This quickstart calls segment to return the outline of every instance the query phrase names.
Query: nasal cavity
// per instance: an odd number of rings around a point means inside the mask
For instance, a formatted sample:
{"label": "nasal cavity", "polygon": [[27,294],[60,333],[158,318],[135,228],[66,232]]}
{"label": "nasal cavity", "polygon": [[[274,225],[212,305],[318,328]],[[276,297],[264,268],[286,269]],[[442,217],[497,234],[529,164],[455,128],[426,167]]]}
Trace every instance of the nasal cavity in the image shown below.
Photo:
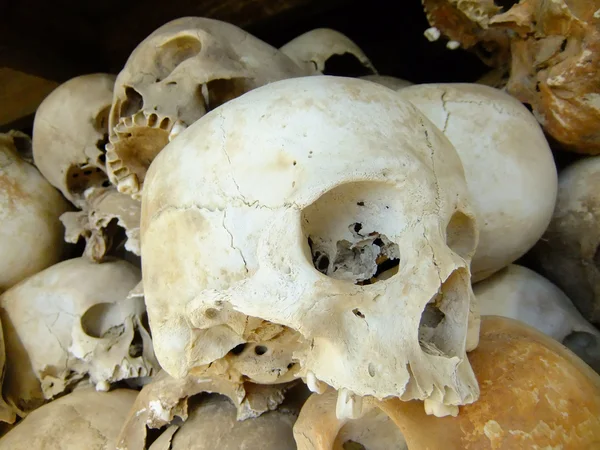
{"label": "nasal cavity", "polygon": [[303,211],[302,218],[303,231],[307,239],[313,264],[316,270],[329,277],[351,282],[357,285],[368,285],[390,278],[398,272],[400,263],[400,251],[398,245],[389,238],[385,232],[391,224],[398,222],[396,209],[393,207],[395,192],[388,184],[374,182],[358,182],[341,185],[326,193]]}
{"label": "nasal cavity", "polygon": [[418,335],[421,349],[426,353],[431,355],[448,357],[459,356],[464,347],[465,336],[467,331],[468,309],[471,298],[468,289],[468,282],[463,269],[458,269],[451,274],[441,285],[437,293],[425,306],[421,316]]}

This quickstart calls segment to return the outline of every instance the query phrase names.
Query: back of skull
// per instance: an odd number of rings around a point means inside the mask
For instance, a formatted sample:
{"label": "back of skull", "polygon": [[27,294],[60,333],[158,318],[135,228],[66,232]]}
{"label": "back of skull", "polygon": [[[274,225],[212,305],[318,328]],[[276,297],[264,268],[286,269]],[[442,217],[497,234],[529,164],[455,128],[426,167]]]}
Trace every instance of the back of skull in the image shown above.
{"label": "back of skull", "polygon": [[469,263],[478,239],[461,163],[452,146],[428,120],[389,89],[363,80],[327,77],[312,77],[275,82],[232,101],[203,117],[164,150],[150,168],[142,204],[142,235],[144,287],[157,355],[162,367],[174,376],[182,376],[195,368],[226,361],[228,374],[254,380],[259,372],[277,373],[276,382],[304,376],[312,386],[323,382],[352,395],[430,399],[447,404],[463,404],[476,400],[479,390],[465,354],[469,310],[473,297],[469,282]]}

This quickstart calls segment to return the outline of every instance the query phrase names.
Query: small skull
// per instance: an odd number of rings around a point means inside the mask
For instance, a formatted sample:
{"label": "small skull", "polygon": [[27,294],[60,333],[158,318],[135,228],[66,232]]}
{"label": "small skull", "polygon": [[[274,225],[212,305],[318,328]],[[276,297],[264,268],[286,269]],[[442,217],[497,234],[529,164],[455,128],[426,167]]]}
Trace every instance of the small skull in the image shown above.
{"label": "small skull", "polygon": [[91,74],[74,78],[57,87],[40,105],[35,116],[33,132],[33,153],[34,161],[39,170],[50,183],[61,191],[64,196],[79,208],[83,208],[85,204],[84,192],[88,188],[94,186],[108,185],[108,178],[105,172],[105,147],[108,137],[108,119],[112,98],[112,94],[115,76],[106,74]]}
{"label": "small skull", "polygon": [[233,25],[212,19],[189,17],[172,21],[159,28],[138,45],[131,55],[117,79],[110,117],[110,142],[107,147],[107,166],[111,182],[116,185],[119,191],[139,198],[147,168],[162,148],[180,132],[210,110],[254,88],[276,80],[305,75],[304,71],[283,53]]}
{"label": "small skull", "polygon": [[[377,74],[376,70],[367,56],[353,41],[343,34],[331,29],[321,28],[309,31],[297,37],[280,48],[281,51],[295,61],[299,66],[304,67],[307,74],[354,75]],[[352,61],[346,61],[353,64],[347,68],[337,67],[336,59],[350,56]],[[352,73],[337,73],[338,71],[347,72],[349,68]],[[342,66],[341,59],[338,65]]]}
{"label": "small skull", "polygon": [[568,167],[560,173],[558,180],[558,196],[552,219],[542,238],[535,246],[530,254],[537,271],[561,288],[572,301],[585,318],[596,325],[600,325],[600,192],[597,188],[600,184],[600,157],[591,157],[579,161]]}
{"label": "small skull", "polygon": [[489,278],[474,285],[473,289],[478,301],[482,315],[497,315],[520,320],[535,328],[560,342],[579,356],[600,374],[600,331],[586,321],[576,309],[569,298],[557,287],[543,277],[529,269],[516,265],[511,265]]}
{"label": "small skull", "polygon": [[157,368],[153,353],[149,334],[144,325],[144,304],[141,298],[127,299],[128,292],[140,281],[139,269],[123,261],[114,261],[98,264],[84,258],[75,258],[55,265],[33,276],[4,293],[0,298],[0,312],[5,333],[7,357],[11,363],[7,366],[4,391],[8,400],[24,414],[73,386],[87,375],[98,390],[106,390],[112,382],[151,375]]}
{"label": "small skull", "polygon": [[20,156],[18,147],[23,141],[14,134],[0,134],[0,293],[8,289],[22,280],[60,261],[65,250],[63,238],[64,231],[59,219],[60,215],[69,209],[69,203],[44,178],[34,166],[23,160]]}
{"label": "small skull", "polygon": [[468,266],[477,244],[477,230],[460,161],[453,147],[438,129],[393,90],[364,80],[318,76],[277,82],[250,92],[203,117],[163,151],[151,166],[142,203],[142,237],[144,288],[157,354],[163,368],[176,378],[226,357],[241,344],[258,344],[267,369],[272,353],[278,358],[273,364],[280,370],[280,352],[270,353],[269,341],[287,333],[292,334],[289,363],[279,376],[305,377],[319,391],[323,382],[337,388],[347,404],[360,402],[360,396],[419,398],[452,405],[476,401],[478,389],[465,352],[476,345],[477,325],[468,333],[470,309],[474,307]]}

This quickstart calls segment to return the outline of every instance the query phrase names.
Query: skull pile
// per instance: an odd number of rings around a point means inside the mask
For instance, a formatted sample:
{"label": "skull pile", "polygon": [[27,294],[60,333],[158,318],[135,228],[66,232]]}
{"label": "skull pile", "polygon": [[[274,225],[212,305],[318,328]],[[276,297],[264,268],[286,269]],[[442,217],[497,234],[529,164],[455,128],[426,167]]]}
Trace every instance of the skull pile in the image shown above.
{"label": "skull pile", "polygon": [[[566,282],[554,284],[514,262],[532,248],[549,273],[557,267],[538,242],[545,232],[569,237],[547,245],[559,251],[583,241],[578,232],[593,226],[595,216],[569,213],[593,206],[595,191],[558,182],[552,153],[534,116],[517,100],[497,89],[473,84],[417,84],[378,74],[364,52],[347,37],[329,28],[310,31],[277,49],[232,25],[207,18],[186,17],[164,24],[137,46],[119,75],[87,74],[64,83],[43,101],[36,114],[32,142],[18,132],[0,136],[0,265],[0,369],[2,380],[0,449],[61,448],[83,442],[105,450],[248,449],[386,449],[545,446],[583,448],[600,439],[600,378],[589,366],[600,371],[600,332],[586,320],[598,320],[593,287],[580,296]],[[326,75],[339,55],[353,57],[366,75],[359,78]],[[568,272],[594,284],[593,272],[571,263]],[[486,28],[497,9],[470,9]],[[24,157],[31,146],[35,167]]]}

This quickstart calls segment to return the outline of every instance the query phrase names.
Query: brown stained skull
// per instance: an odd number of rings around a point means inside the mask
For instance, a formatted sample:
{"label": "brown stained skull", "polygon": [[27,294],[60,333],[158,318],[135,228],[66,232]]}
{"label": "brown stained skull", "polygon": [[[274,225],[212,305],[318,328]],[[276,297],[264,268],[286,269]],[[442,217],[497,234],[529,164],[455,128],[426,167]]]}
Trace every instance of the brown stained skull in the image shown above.
{"label": "brown stained skull", "polygon": [[600,12],[600,0],[524,0],[505,13],[495,17],[489,22],[494,28],[510,30],[512,56],[511,75],[507,85],[508,92],[523,102],[531,105],[534,113],[547,132],[568,149],[582,153],[600,154],[600,132],[598,126],[600,122]]}
{"label": "brown stained skull", "polygon": [[110,179],[120,192],[129,194],[139,199],[147,168],[164,146],[180,132],[212,109],[254,88],[276,80],[306,75],[305,70],[281,52],[231,24],[206,18],[188,17],[172,21],[159,28],[137,46],[117,79],[110,117],[110,142],[107,146],[107,166]]}

